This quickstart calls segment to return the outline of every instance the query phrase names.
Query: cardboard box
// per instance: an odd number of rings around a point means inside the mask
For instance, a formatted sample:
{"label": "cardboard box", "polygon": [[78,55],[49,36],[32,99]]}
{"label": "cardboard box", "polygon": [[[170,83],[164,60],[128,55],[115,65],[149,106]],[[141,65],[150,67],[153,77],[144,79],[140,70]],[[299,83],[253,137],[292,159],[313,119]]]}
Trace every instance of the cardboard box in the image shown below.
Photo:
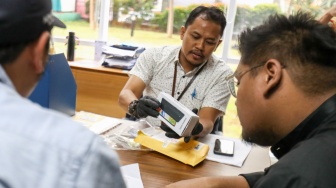
{"label": "cardboard box", "polygon": [[198,122],[199,121],[199,117],[189,109],[182,104],[170,95],[166,93],[162,92],[161,91],[158,97],[159,102],[161,103],[160,113],[161,114],[157,117],[162,121],[179,135],[183,137],[188,136],[190,136],[193,129]]}

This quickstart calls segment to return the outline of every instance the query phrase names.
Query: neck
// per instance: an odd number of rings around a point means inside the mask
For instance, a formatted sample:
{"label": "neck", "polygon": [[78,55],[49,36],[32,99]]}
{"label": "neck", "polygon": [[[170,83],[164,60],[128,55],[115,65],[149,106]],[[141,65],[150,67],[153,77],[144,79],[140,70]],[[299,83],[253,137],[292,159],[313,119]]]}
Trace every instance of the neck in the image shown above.
{"label": "neck", "polygon": [[35,83],[37,82],[37,78],[33,76],[29,71],[33,71],[32,68],[27,61],[22,60],[20,56],[15,62],[10,63],[3,65],[3,68],[9,78],[13,84],[14,87],[19,94],[23,97],[28,97],[30,93],[36,84]]}
{"label": "neck", "polygon": [[[276,113],[273,114],[282,114],[282,116],[270,117],[272,121],[277,122],[277,125],[275,126],[273,131],[279,133],[280,136],[283,137],[290,133],[293,130],[305,119],[312,113],[324,102],[336,93],[336,90],[323,95],[315,96],[308,96],[305,94],[300,92],[298,93],[288,93],[283,96],[288,99],[276,102],[274,102],[280,104],[275,109]],[[287,97],[291,95],[293,97]]]}

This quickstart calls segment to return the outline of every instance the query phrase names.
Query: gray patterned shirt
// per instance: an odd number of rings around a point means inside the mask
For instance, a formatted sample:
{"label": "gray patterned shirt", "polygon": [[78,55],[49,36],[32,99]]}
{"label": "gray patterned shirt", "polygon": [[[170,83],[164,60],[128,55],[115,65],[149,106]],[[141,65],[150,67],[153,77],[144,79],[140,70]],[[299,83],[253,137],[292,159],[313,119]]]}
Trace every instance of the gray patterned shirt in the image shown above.
{"label": "gray patterned shirt", "polygon": [[[143,95],[147,95],[157,97],[161,91],[162,91],[171,95],[173,82],[175,62],[178,62],[174,98],[178,98],[181,93],[201,66],[200,66],[189,72],[185,73],[178,59],[181,46],[166,46],[164,47],[147,49],[144,53],[142,53],[133,69],[129,73],[130,75],[134,75],[143,80],[146,85]],[[204,66],[204,68],[195,79],[180,100],[180,102],[190,109],[208,107],[216,108],[224,113],[230,97],[230,93],[225,80],[225,77],[233,72],[228,65],[214,55],[212,55]],[[160,125],[160,120],[156,118],[147,117],[147,120],[150,124],[158,126]]]}

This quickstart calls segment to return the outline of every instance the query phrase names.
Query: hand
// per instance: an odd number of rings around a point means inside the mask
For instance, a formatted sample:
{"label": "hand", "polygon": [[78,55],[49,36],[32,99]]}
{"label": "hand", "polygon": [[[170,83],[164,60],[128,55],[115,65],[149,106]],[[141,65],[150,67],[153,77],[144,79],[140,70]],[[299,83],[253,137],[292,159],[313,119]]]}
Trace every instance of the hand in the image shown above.
{"label": "hand", "polygon": [[319,20],[319,22],[321,22],[323,24],[328,24],[332,18],[336,16],[336,6],[334,6],[332,7],[325,12]]}
{"label": "hand", "polygon": [[160,103],[156,98],[149,96],[145,96],[141,98],[140,98],[136,107],[136,112],[138,117],[140,118],[144,118],[148,116],[157,117],[159,114],[160,113],[156,110],[160,107]]}
{"label": "hand", "polygon": [[[170,138],[180,138],[180,136],[174,131],[168,127],[165,123],[161,122],[161,124],[160,128],[166,132],[165,135]],[[203,131],[203,126],[202,124],[198,122],[193,129],[191,135],[196,135]],[[184,137],[184,142],[187,143],[190,141],[191,137],[192,136],[187,136],[189,137]],[[191,110],[196,114],[197,114],[198,110],[196,109]]]}
{"label": "hand", "polygon": [[331,15],[329,16],[335,17],[336,15],[336,6],[334,6],[330,8],[327,12],[329,14]]}

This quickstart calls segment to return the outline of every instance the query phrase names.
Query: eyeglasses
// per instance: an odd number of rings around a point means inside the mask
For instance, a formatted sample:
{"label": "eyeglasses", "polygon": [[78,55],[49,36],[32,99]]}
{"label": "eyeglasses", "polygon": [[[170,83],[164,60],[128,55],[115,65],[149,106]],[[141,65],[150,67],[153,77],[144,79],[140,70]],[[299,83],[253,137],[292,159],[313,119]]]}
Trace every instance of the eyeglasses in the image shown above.
{"label": "eyeglasses", "polygon": [[247,73],[257,68],[261,67],[265,65],[265,63],[264,63],[255,66],[245,71],[244,71],[237,73],[235,72],[230,75],[228,75],[225,79],[230,92],[232,96],[236,98],[237,96],[237,92],[239,84],[239,80]]}

